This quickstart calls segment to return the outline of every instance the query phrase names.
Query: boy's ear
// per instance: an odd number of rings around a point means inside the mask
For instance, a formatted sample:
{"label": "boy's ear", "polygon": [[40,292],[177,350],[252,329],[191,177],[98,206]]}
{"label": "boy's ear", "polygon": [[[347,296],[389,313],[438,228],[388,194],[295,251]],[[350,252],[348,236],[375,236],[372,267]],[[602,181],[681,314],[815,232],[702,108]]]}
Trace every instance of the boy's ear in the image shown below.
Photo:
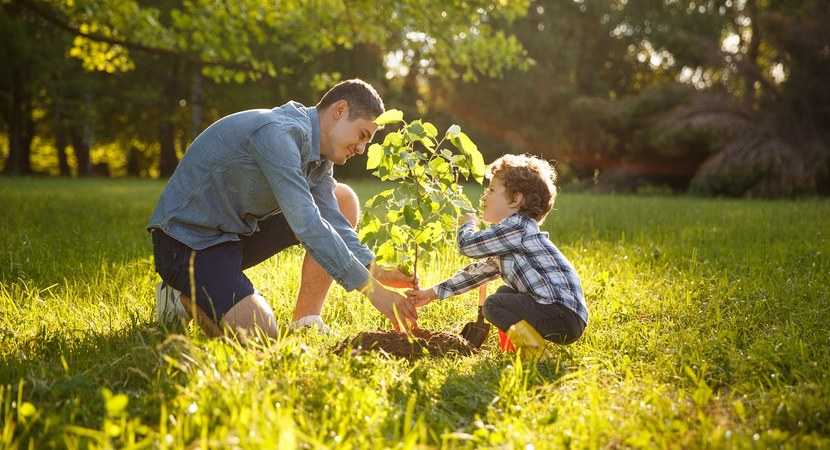
{"label": "boy's ear", "polygon": [[519,192],[515,192],[512,197],[512,199],[508,205],[509,207],[514,208],[520,208],[523,202],[523,193]]}

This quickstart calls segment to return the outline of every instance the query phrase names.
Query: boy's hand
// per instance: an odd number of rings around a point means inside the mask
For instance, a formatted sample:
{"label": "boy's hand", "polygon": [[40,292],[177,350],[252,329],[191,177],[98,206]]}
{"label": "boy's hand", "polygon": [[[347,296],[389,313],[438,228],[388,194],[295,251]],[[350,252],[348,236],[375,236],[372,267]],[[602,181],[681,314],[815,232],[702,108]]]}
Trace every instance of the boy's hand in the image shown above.
{"label": "boy's hand", "polygon": [[405,274],[395,267],[387,265],[378,265],[372,264],[372,268],[371,271],[372,275],[377,281],[386,286],[396,288],[407,288],[420,289],[420,281],[419,277]]}
{"label": "boy's hand", "polygon": [[415,307],[420,307],[424,306],[433,300],[437,298],[437,295],[433,289],[429,288],[430,289],[418,290],[410,290],[406,291],[407,300],[414,303]]}
{"label": "boy's hand", "polygon": [[477,227],[478,225],[478,217],[473,213],[468,213],[461,216],[460,216],[458,220],[458,224],[459,226],[463,225],[467,223],[471,223],[475,226]]}

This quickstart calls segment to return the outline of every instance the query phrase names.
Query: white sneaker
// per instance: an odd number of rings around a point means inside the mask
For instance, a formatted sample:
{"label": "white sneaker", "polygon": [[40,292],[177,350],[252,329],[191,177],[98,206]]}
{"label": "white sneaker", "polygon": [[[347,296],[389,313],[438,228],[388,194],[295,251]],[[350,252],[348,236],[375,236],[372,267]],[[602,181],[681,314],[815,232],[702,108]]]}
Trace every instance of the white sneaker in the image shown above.
{"label": "white sneaker", "polygon": [[178,319],[186,322],[191,320],[190,314],[183,307],[180,300],[181,292],[167,285],[162,281],[156,285],[156,317],[158,324],[165,325],[172,323]]}
{"label": "white sneaker", "polygon": [[319,332],[324,334],[329,335],[333,334],[332,330],[323,322],[320,315],[309,315],[302,318],[296,321],[290,323],[289,328],[292,330],[297,331],[303,328],[316,328]]}

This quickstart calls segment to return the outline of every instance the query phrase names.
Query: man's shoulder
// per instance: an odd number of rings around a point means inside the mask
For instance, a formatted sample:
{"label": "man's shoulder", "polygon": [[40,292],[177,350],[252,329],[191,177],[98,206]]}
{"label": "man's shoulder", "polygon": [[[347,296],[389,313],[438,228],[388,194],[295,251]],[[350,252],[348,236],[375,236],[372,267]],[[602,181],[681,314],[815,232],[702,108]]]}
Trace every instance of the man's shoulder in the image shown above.
{"label": "man's shoulder", "polygon": [[296,101],[290,101],[271,110],[272,112],[288,119],[296,120],[304,122],[310,122],[310,111],[311,109]]}

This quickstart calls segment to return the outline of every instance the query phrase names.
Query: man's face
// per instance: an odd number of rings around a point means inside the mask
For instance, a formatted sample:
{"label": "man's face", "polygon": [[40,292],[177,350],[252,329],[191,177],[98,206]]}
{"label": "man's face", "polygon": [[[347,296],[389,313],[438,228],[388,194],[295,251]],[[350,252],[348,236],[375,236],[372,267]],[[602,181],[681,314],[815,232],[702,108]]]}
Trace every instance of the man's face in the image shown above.
{"label": "man's face", "polygon": [[334,163],[340,165],[344,164],[348,159],[356,154],[363,154],[379,126],[371,120],[363,119],[348,120],[348,107],[345,110],[335,114],[334,119],[321,142],[321,154]]}

